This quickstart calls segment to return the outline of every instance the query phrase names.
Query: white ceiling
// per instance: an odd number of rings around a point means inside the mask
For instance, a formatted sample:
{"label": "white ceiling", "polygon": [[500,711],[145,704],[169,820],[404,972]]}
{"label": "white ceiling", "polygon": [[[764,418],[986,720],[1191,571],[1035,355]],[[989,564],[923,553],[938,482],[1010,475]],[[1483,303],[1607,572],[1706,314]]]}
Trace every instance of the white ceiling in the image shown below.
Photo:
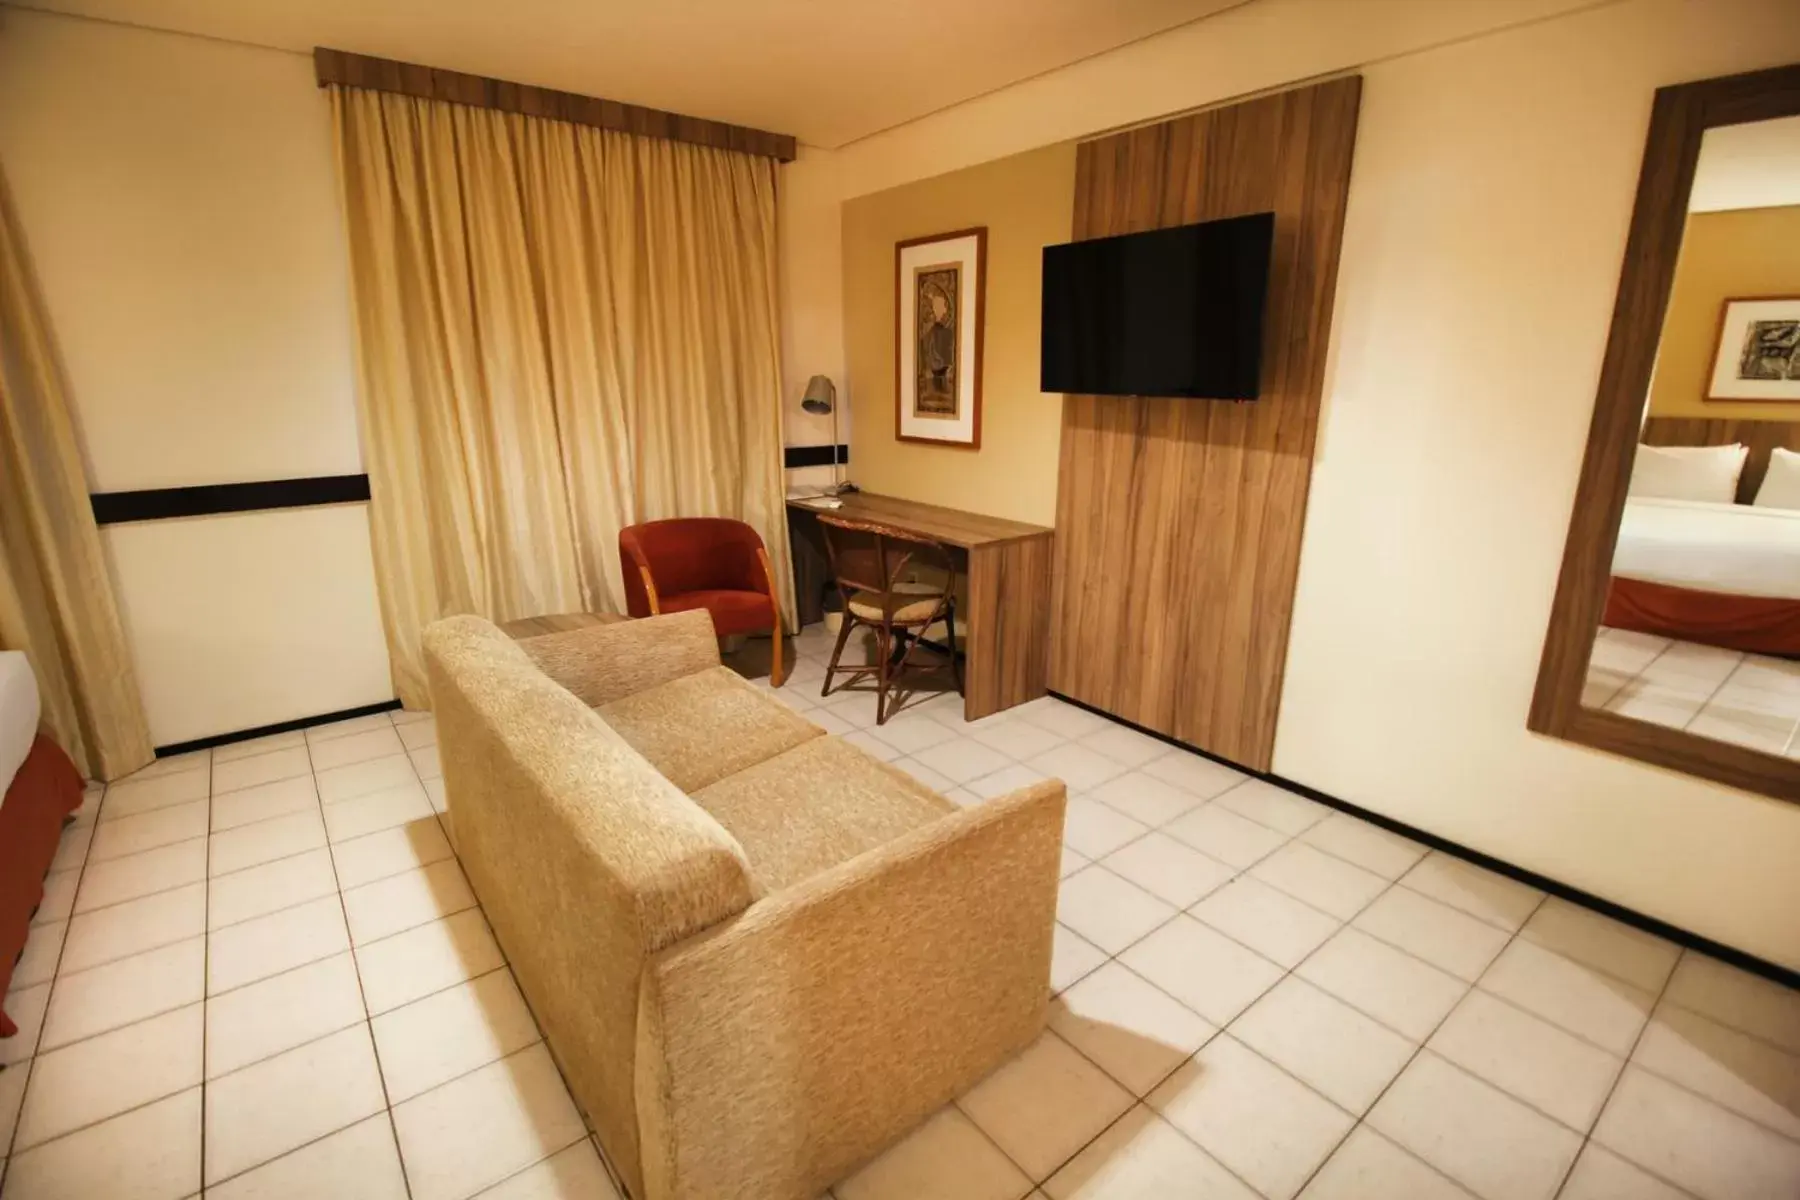
{"label": "white ceiling", "polygon": [[319,45],[567,90],[795,135],[804,143],[831,148],[1056,68],[1243,3],[1239,0],[843,0],[25,0],[24,6],[300,51]]}
{"label": "white ceiling", "polygon": [[1800,116],[1737,125],[1713,127],[1704,133],[1688,210],[1697,212],[1800,205]]}

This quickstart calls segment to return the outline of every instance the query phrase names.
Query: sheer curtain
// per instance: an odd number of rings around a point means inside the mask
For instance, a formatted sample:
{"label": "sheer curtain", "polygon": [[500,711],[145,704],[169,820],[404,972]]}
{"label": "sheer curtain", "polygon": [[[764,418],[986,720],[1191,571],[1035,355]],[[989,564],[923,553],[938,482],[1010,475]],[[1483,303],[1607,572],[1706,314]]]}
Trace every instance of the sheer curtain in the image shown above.
{"label": "sheer curtain", "polygon": [[757,527],[769,549],[792,621],[783,483],[776,287],[775,162],[767,158],[432,100],[332,85],[331,105],[351,264],[361,404],[377,576],[396,685],[409,706],[427,703],[418,639],[423,626],[441,615],[471,611],[499,620],[576,610],[624,611],[616,535],[625,524],[676,516],[733,516]]}
{"label": "sheer curtain", "polygon": [[103,555],[60,368],[6,184],[0,178],[0,649],[25,651],[40,689],[43,726],[89,778],[114,779],[152,761],[153,746]]}

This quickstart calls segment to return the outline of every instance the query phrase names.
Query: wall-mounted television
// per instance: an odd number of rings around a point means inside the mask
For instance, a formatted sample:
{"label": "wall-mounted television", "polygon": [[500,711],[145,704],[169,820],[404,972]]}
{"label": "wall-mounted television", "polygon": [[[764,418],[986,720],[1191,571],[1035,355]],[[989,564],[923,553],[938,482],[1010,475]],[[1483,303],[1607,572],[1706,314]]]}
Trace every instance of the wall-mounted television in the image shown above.
{"label": "wall-mounted television", "polygon": [[1045,247],[1043,254],[1041,385],[1043,391],[1082,394],[1253,400],[1259,395],[1263,324],[1274,221],[1272,212]]}

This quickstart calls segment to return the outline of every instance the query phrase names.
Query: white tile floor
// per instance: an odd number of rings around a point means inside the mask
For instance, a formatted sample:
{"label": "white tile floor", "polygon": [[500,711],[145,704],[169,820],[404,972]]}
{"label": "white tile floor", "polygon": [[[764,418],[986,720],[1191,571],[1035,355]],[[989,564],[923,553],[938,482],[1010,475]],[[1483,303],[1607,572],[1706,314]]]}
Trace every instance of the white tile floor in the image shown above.
{"label": "white tile floor", "polygon": [[443,806],[432,720],[421,713],[374,716],[163,761],[107,788],[92,787],[77,822],[68,828],[6,1006],[22,1033],[0,1044],[0,1194],[8,1198],[276,1198],[614,1197],[616,1193],[453,855],[438,815]]}
{"label": "white tile floor", "polygon": [[1800,758],[1800,662],[1681,641],[1603,626],[1597,635],[1582,701],[1584,705],[1779,755]]}
{"label": "white tile floor", "polygon": [[[1067,823],[1050,1029],[1036,1043],[832,1191],[837,1200],[1139,1200],[1187,1198],[1777,1198],[1800,1196],[1800,996],[1052,700],[969,725],[952,699],[928,699],[880,729],[867,697],[818,699],[826,641],[809,629],[785,702],[971,805],[1046,772],[1082,780]],[[0,1192],[14,1198],[359,1197],[615,1197],[614,1190],[444,836],[431,720],[400,713],[167,761],[92,796],[65,844],[7,1007],[24,1031],[0,1045]]]}

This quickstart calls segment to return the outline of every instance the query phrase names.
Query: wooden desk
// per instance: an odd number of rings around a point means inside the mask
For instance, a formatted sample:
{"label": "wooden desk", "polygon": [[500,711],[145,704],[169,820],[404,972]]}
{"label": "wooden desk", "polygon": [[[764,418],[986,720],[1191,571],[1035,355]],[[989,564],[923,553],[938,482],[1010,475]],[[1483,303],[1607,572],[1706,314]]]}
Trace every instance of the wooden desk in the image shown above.
{"label": "wooden desk", "polygon": [[1048,658],[1051,528],[869,493],[841,496],[842,507],[823,510],[799,498],[787,501],[797,577],[796,596],[804,623],[821,619],[820,591],[797,582],[810,551],[814,565],[823,560],[823,541],[815,517],[821,513],[882,523],[941,542],[955,549],[966,582],[967,610],[957,612],[965,659],[964,682],[965,717],[970,721],[1045,695]]}

